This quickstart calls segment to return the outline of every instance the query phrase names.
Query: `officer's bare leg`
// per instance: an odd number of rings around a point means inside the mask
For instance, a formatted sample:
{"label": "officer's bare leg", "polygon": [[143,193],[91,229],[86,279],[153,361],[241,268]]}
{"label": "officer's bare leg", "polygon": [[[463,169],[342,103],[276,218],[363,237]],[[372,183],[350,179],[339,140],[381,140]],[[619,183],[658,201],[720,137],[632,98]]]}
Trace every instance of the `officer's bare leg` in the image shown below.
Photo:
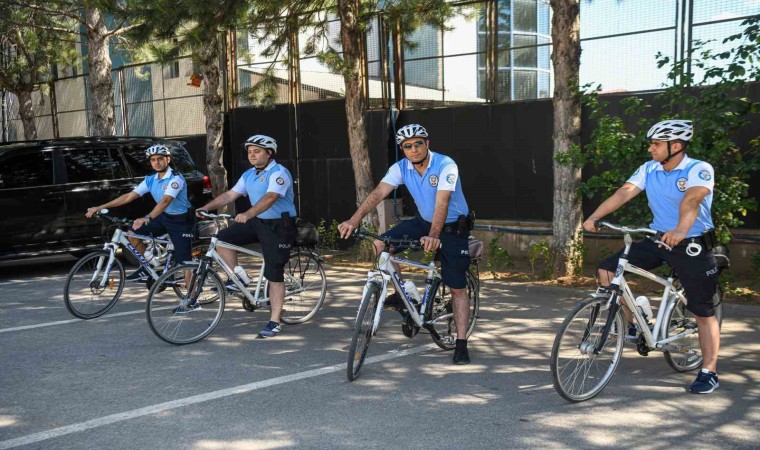
{"label": "officer's bare leg", "polygon": [[706,317],[695,316],[698,328],[699,341],[703,359],[702,368],[717,373],[717,362],[720,344],[720,331],[718,321],[716,316]]}
{"label": "officer's bare leg", "polygon": [[269,299],[271,306],[271,310],[270,321],[281,323],[281,315],[283,307],[285,291],[285,282],[275,282],[269,281]]}
{"label": "officer's bare leg", "polygon": [[[615,274],[616,273],[599,268],[598,271],[598,283],[602,286],[609,286],[614,278]],[[635,323],[633,316],[630,311],[621,298],[620,301],[621,306],[626,318],[629,323]]]}
{"label": "officer's bare leg", "polygon": [[234,270],[234,267],[238,265],[238,258],[237,253],[234,249],[224,248],[217,246],[216,251],[220,256],[223,261],[230,267],[230,269]]}
{"label": "officer's bare leg", "polygon": [[451,292],[453,307],[454,320],[457,330],[457,339],[467,339],[467,333],[469,322],[469,301],[467,295],[466,288],[457,289],[449,288]]}

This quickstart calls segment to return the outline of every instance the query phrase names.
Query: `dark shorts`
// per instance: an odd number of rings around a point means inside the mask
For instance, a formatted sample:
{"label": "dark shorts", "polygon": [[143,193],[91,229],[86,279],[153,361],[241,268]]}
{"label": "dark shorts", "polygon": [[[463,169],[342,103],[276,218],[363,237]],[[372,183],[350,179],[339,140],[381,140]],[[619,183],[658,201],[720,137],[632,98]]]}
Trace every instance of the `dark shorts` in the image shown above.
{"label": "dark shorts", "polygon": [[296,236],[296,227],[292,218],[284,219],[264,219],[254,218],[244,223],[233,223],[227,228],[220,231],[218,236],[219,240],[238,246],[242,246],[257,242],[261,243],[264,260],[264,275],[270,282],[284,282],[284,268],[290,257],[290,252]]}
{"label": "dark shorts", "polygon": [[[444,284],[450,288],[461,289],[466,287],[466,273],[469,269],[470,263],[468,239],[469,233],[459,235],[456,224],[446,224],[439,238],[442,245],[440,250],[441,268],[441,276]],[[414,219],[404,220],[383,234],[384,236],[397,239],[418,239],[429,234],[431,224],[416,216]]]}
{"label": "dark shorts", "polygon": [[[715,315],[713,299],[717,289],[717,276],[718,272],[713,251],[703,251],[697,256],[689,256],[686,252],[686,245],[679,245],[671,251],[659,247],[648,238],[638,242],[633,243],[630,250],[628,260],[630,264],[646,270],[651,270],[667,263],[677,274],[685,291],[688,302],[687,309],[697,316],[704,317],[710,317]],[[599,268],[615,273],[622,250],[604,260],[599,266]]]}
{"label": "dark shorts", "polygon": [[157,237],[168,233],[171,241],[174,247],[174,259],[179,263],[192,260],[191,248],[192,244],[193,228],[193,220],[192,215],[188,214],[186,218],[170,218],[164,212],[134,232],[139,234]]}

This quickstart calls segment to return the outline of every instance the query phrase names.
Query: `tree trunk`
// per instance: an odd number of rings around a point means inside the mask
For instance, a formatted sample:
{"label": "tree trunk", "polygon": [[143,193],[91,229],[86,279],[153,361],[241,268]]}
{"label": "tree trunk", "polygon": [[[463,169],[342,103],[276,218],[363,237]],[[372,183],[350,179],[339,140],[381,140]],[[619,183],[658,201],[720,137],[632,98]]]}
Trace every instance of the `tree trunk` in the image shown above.
{"label": "tree trunk", "polygon": [[[553,227],[554,241],[553,245],[554,261],[553,271],[555,276],[565,276],[579,273],[582,262],[582,236],[581,232],[582,216],[581,200],[578,194],[581,178],[581,169],[572,163],[560,164],[558,158],[580,144],[581,102],[579,84],[580,50],[579,29],[579,0],[550,0],[553,11],[552,32],[554,83],[553,110],[554,194]],[[573,242],[577,238],[581,242]]]}
{"label": "tree trunk", "polygon": [[112,66],[109,50],[110,37],[101,11],[89,4],[85,9],[85,19],[87,26],[89,75],[92,111],[92,134],[96,136],[111,136],[115,135],[113,84],[111,76]]}
{"label": "tree trunk", "polygon": [[15,93],[17,95],[19,103],[19,113],[23,125],[25,141],[36,140],[38,136],[36,124],[34,117],[32,97],[32,91],[22,90]]}
{"label": "tree trunk", "polygon": [[[222,113],[223,99],[220,93],[220,84],[221,72],[219,63],[220,51],[220,45],[217,34],[213,37],[209,36],[201,48],[196,49],[196,55],[198,59],[200,72],[203,78],[203,99],[207,138],[206,151],[206,163],[212,186],[212,194],[214,198],[227,191],[227,173],[223,163],[223,117]],[[222,213],[227,211],[226,207],[218,210]]]}
{"label": "tree trunk", "polygon": [[[362,54],[362,34],[359,27],[358,15],[360,6],[358,0],[338,0],[338,8],[341,24],[341,41],[343,49],[343,58],[346,69],[344,73],[345,91],[345,103],[350,151],[354,173],[356,192],[356,205],[360,205],[374,188],[370,163],[365,120],[365,114],[367,103],[364,86]],[[372,210],[365,219],[365,223],[372,226],[375,230],[379,229],[379,220],[377,210]]]}

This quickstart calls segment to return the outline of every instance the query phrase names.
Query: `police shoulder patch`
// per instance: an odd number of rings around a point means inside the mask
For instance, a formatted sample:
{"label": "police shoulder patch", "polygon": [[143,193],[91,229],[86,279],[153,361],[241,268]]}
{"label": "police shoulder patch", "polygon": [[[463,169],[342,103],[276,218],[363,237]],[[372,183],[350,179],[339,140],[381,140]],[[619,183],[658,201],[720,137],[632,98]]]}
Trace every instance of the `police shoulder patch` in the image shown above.
{"label": "police shoulder patch", "polygon": [[282,177],[279,177],[275,180],[278,185],[284,185],[285,181]]}
{"label": "police shoulder patch", "polygon": [[447,175],[446,178],[447,183],[452,184],[456,181],[456,175],[452,173]]}
{"label": "police shoulder patch", "polygon": [[711,179],[711,175],[709,171],[705,169],[702,169],[698,174],[699,178],[705,181],[710,181]]}
{"label": "police shoulder patch", "polygon": [[174,189],[178,189],[179,187],[179,183],[175,181],[171,183],[171,187]]}

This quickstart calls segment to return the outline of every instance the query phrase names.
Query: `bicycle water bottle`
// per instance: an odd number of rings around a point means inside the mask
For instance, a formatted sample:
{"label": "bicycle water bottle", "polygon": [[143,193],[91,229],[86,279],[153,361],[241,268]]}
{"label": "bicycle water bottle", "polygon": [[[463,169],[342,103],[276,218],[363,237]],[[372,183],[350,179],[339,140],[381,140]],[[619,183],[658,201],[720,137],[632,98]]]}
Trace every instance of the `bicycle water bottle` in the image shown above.
{"label": "bicycle water bottle", "polygon": [[153,252],[151,247],[150,247],[146,249],[146,250],[143,254],[144,259],[150,263],[154,268],[160,266],[160,262],[159,262],[157,257],[153,255]]}
{"label": "bicycle water bottle", "polygon": [[239,265],[234,267],[234,271],[235,273],[243,283],[243,284],[248,285],[251,281],[244,268],[243,268]]}
{"label": "bicycle water bottle", "polygon": [[419,304],[421,300],[421,297],[418,290],[416,286],[412,280],[406,280],[404,283],[405,290],[409,296],[415,303]]}
{"label": "bicycle water bottle", "polygon": [[650,305],[649,299],[645,296],[640,296],[635,299],[636,304],[639,309],[639,312],[643,315],[645,320],[648,321],[653,317],[653,312]]}

